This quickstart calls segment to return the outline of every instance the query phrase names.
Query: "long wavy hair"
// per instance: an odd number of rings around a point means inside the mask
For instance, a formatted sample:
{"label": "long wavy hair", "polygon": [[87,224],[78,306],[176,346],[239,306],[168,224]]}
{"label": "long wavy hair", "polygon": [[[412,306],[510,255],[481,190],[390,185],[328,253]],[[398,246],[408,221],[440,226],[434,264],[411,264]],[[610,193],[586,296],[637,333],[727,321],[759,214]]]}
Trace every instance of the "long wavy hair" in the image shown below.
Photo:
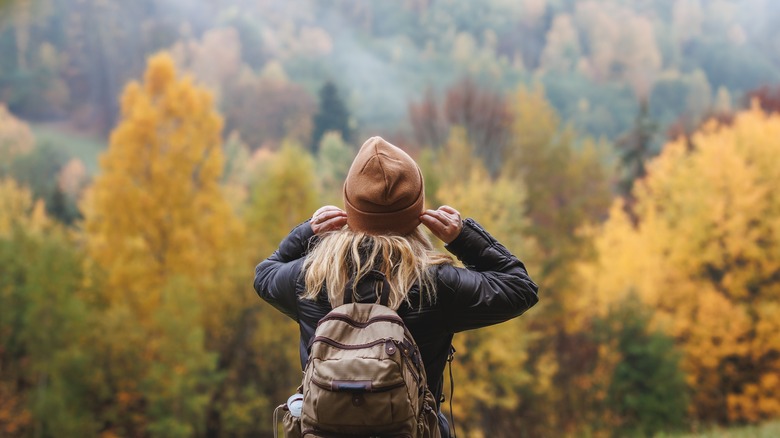
{"label": "long wavy hair", "polygon": [[324,234],[304,260],[305,288],[304,299],[316,299],[323,289],[327,291],[329,301],[334,308],[343,303],[345,288],[350,279],[355,285],[372,270],[383,272],[390,286],[388,306],[395,310],[405,301],[409,304],[409,292],[413,285],[418,284],[421,297],[432,303],[436,300],[435,279],[431,266],[454,263],[452,258],[435,250],[426,234],[419,227],[407,236],[389,235],[373,235],[345,228]]}

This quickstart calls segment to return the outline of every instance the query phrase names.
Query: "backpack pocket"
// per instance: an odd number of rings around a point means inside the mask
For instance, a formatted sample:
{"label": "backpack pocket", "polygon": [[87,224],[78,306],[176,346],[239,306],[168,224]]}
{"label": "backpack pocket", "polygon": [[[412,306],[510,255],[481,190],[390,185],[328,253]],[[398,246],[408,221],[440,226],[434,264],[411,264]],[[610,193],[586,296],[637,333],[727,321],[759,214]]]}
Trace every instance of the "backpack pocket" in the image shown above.
{"label": "backpack pocket", "polygon": [[422,411],[418,420],[418,432],[417,436],[421,438],[441,438],[441,431],[439,427],[439,421],[434,398],[431,392],[426,388],[425,392],[426,392]]}
{"label": "backpack pocket", "polygon": [[[313,361],[308,369],[310,385],[305,389],[303,415],[306,423],[316,424],[318,430],[337,431],[349,434],[359,434],[368,430],[375,432],[409,430],[409,423],[414,424],[416,415],[410,408],[410,394],[401,372],[401,365],[391,358],[379,359],[374,358],[352,357],[348,359]],[[338,380],[339,375],[351,375],[354,380]]]}
{"label": "backpack pocket", "polygon": [[302,438],[303,436],[301,429],[301,418],[293,416],[289,410],[287,410],[284,415],[282,421],[283,425],[284,437],[287,438]]}

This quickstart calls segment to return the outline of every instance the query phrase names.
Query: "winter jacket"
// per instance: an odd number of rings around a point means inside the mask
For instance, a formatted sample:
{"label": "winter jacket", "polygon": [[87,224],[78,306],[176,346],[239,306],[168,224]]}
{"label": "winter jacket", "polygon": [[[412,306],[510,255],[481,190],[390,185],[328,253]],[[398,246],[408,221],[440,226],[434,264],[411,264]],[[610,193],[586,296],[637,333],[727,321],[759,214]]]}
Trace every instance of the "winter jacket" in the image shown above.
{"label": "winter jacket", "polygon": [[[401,305],[398,311],[419,346],[431,390],[438,401],[441,397],[444,371],[454,333],[500,323],[518,316],[538,302],[537,286],[530,278],[523,263],[472,219],[464,219],[461,234],[445,247],[461,261],[466,269],[444,264],[435,266],[436,301],[430,304],[426,299],[420,307],[420,291],[415,286],[409,293],[410,303]],[[305,290],[302,268],[305,257],[310,247],[318,241],[307,221],[293,229],[272,255],[257,266],[255,272],[254,287],[260,297],[297,322],[300,328],[300,353],[302,369],[307,359],[307,347],[319,320],[331,310],[326,294],[322,293],[317,301],[298,298]]]}

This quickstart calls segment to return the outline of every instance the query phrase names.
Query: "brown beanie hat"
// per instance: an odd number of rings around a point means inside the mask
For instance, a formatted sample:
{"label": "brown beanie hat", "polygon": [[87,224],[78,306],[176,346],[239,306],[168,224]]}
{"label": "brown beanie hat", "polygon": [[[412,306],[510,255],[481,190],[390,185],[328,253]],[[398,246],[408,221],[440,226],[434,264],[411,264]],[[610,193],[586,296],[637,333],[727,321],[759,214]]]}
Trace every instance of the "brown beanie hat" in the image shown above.
{"label": "brown beanie hat", "polygon": [[406,235],[413,231],[420,223],[419,216],[424,212],[424,185],[422,173],[413,159],[402,150],[379,137],[375,136],[369,139],[362,145],[353,162],[344,183],[344,201],[348,225],[351,229],[372,234],[393,234]]}

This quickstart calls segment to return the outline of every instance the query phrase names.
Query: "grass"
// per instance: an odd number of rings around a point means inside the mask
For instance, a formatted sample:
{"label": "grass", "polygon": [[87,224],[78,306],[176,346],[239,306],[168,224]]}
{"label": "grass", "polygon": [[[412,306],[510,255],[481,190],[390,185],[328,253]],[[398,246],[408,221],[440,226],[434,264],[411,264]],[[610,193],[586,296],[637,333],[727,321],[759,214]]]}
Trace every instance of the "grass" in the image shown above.
{"label": "grass", "polygon": [[84,164],[89,174],[94,175],[98,168],[98,156],[106,148],[106,144],[99,140],[88,136],[72,132],[66,129],[60,127],[44,124],[32,124],[31,128],[36,139],[37,143],[47,143],[56,148],[63,150],[67,156],[80,159]]}
{"label": "grass", "polygon": [[726,428],[713,428],[697,433],[675,434],[666,434],[656,435],[655,438],[776,438],[780,437],[780,421],[774,421],[758,425]]}

